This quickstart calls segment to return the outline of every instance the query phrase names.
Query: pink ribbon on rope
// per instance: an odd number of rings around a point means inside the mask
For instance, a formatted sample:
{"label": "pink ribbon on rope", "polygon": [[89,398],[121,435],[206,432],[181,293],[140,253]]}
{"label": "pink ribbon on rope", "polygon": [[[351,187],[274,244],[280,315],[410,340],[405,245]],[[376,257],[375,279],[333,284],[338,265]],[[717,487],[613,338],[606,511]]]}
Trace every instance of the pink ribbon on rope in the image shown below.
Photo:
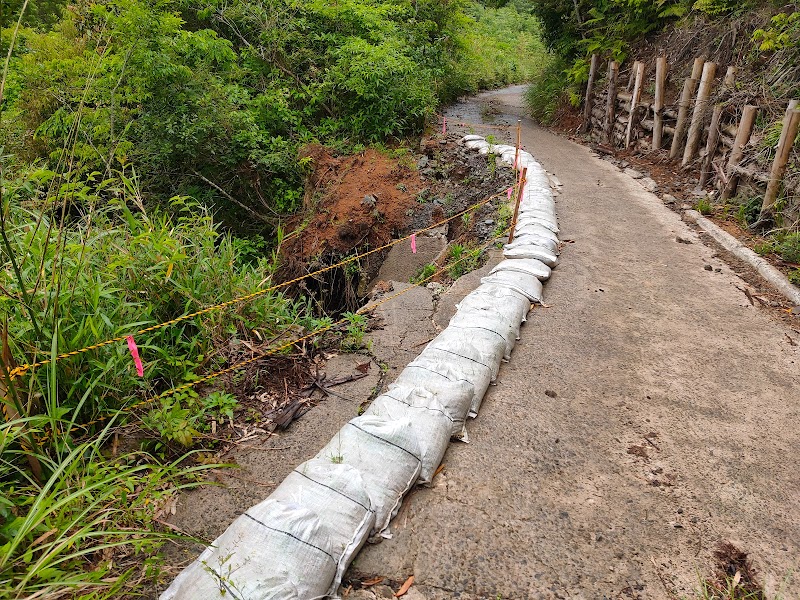
{"label": "pink ribbon on rope", "polygon": [[135,365],[138,376],[141,377],[144,375],[143,365],[139,355],[138,348],[134,340],[133,336],[127,336],[127,344]]}
{"label": "pink ribbon on rope", "polygon": [[513,187],[509,187],[507,191],[507,196],[509,200],[511,199],[513,192]]}
{"label": "pink ribbon on rope", "polygon": [[410,238],[411,244],[411,249],[413,254],[417,253],[416,239],[416,235],[412,234]]}

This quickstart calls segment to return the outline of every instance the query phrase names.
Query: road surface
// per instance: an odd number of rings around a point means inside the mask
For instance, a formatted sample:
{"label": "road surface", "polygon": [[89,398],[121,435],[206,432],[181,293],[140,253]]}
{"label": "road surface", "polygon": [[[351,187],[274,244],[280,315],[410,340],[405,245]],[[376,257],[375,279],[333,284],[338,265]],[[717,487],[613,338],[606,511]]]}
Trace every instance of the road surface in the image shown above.
{"label": "road surface", "polygon": [[[522,338],[470,427],[471,444],[452,444],[433,488],[414,491],[391,527],[395,538],[362,550],[353,569],[401,581],[414,574],[414,598],[688,598],[714,567],[713,550],[725,540],[747,552],[768,590],[800,598],[800,352],[798,326],[781,322],[773,313],[750,304],[735,273],[672,212],[634,180],[580,146],[523,120],[522,143],[563,185],[557,201],[562,240],[571,240],[545,289],[547,308],[537,308],[523,328]],[[448,121],[480,119],[480,105],[493,99],[508,123],[523,115],[521,88],[509,88],[452,108]]]}

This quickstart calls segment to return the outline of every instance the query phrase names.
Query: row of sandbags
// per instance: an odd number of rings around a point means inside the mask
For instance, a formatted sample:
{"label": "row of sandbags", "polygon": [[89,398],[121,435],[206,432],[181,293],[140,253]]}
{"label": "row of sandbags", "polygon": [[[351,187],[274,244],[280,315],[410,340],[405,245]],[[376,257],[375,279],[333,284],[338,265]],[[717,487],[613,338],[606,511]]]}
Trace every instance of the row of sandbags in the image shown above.
{"label": "row of sandbags", "polygon": [[[352,419],[314,458],[298,466],[267,499],[237,518],[219,538],[179,575],[162,595],[161,600],[214,600],[310,599],[334,596],[347,566],[364,543],[388,536],[389,522],[399,509],[403,497],[414,485],[430,483],[451,439],[466,440],[465,420],[477,415],[486,390],[497,376],[502,361],[508,360],[531,305],[542,301],[542,284],[556,264],[558,243],[555,209],[546,174],[530,154],[521,151],[516,167],[528,169],[528,183],[523,192],[514,241],[503,249],[506,259],[496,266],[476,290],[463,299],[448,326],[408,365],[386,392],[375,399],[363,414]],[[477,136],[468,136],[462,141],[470,148],[499,155],[508,164],[514,163],[514,147],[491,145]]]}

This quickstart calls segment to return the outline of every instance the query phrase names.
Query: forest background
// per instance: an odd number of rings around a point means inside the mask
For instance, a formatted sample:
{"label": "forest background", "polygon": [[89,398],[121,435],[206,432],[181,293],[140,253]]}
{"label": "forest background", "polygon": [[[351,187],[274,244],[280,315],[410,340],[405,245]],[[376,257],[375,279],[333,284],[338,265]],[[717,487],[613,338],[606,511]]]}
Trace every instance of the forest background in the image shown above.
{"label": "forest background", "polygon": [[[198,485],[208,461],[192,448],[211,421],[222,421],[236,410],[237,399],[227,391],[170,393],[143,411],[125,410],[228,365],[222,348],[316,331],[334,322],[306,298],[273,292],[154,331],[137,342],[148,358],[138,378],[124,342],[57,361],[54,357],[274,285],[286,221],[303,209],[304,183],[312,167],[300,148],[318,142],[341,154],[358,153],[370,146],[397,157],[411,150],[442,104],[482,89],[529,81],[530,112],[542,122],[552,122],[564,106],[579,104],[591,54],[622,61],[655,37],[682,30],[714,30],[710,44],[732,30],[739,36],[731,51],[750,70],[739,85],[759,85],[768,106],[761,129],[775,129],[786,101],[796,95],[800,78],[800,16],[794,3],[722,0],[262,0],[0,0],[0,261],[0,314],[3,344],[0,395],[4,417],[0,430],[0,597],[114,598],[160,575],[159,547],[175,534],[155,520],[182,487]],[[117,452],[115,428],[126,421],[141,427],[141,447]],[[14,367],[48,360],[52,361],[11,378]],[[359,333],[359,315],[352,315],[343,336]]]}
{"label": "forest background", "polygon": [[[299,149],[318,142],[341,154],[361,152],[370,144],[387,153],[406,153],[442,104],[476,90],[531,80],[549,61],[530,3],[421,0],[265,0],[77,0],[1,0],[0,53],[4,59],[0,92],[0,309],[3,347],[0,392],[4,418],[0,428],[0,598],[118,597],[159,575],[158,548],[175,533],[155,520],[179,489],[197,484],[209,460],[189,450],[212,423],[232,417],[238,400],[225,390],[168,392],[230,365],[223,349],[242,343],[262,344],[330,327],[332,317],[318,312],[308,298],[272,292],[156,330],[135,340],[145,360],[143,377],[138,377],[124,341],[57,361],[55,357],[269,287],[275,280],[285,222],[302,207],[305,180],[312,167]],[[118,450],[116,428],[125,423],[139,426],[138,444]],[[349,315],[352,333],[363,327],[357,315]],[[128,410],[138,402],[160,398],[137,411]]]}

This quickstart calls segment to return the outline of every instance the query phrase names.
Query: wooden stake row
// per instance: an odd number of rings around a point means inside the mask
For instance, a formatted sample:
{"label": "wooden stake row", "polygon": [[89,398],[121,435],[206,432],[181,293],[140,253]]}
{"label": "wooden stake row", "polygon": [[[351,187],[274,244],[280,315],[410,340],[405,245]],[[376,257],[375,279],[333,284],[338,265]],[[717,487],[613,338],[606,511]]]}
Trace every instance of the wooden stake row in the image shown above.
{"label": "wooden stake row", "polygon": [[[669,151],[669,158],[676,161],[680,157],[682,167],[689,167],[696,159],[706,130],[705,148],[700,169],[700,185],[702,189],[714,175],[725,201],[735,194],[740,177],[751,174],[740,167],[745,149],[751,137],[758,108],[751,105],[744,106],[737,127],[722,125],[725,108],[724,102],[720,101],[711,109],[712,90],[717,70],[717,64],[699,57],[695,59],[690,76],[684,80],[682,90],[677,102],[677,114],[667,108],[665,94],[669,66],[665,56],[657,57],[655,65],[655,95],[652,103],[642,101],[646,65],[639,60],[633,63],[626,89],[631,92],[618,91],[619,63],[613,60],[608,63],[605,111],[594,109],[595,82],[599,68],[599,55],[592,55],[584,106],[582,132],[591,132],[593,118],[603,121],[599,139],[613,147],[617,138],[626,149],[633,143],[641,109],[652,110],[653,120],[644,122],[645,127],[652,130],[651,150],[661,150],[665,134],[672,136]],[[768,182],[762,206],[762,218],[769,218],[772,214],[800,124],[800,112],[797,100],[792,100],[786,110],[781,136],[769,176],[758,175],[754,178]],[[731,66],[727,68],[718,95],[723,99],[733,90],[737,69]],[[731,147],[725,170],[715,159],[721,139],[724,143],[723,148]],[[674,127],[666,126],[665,119],[668,115],[675,119]],[[621,116],[617,114],[617,102],[624,98]],[[710,126],[706,128],[710,111]]]}

